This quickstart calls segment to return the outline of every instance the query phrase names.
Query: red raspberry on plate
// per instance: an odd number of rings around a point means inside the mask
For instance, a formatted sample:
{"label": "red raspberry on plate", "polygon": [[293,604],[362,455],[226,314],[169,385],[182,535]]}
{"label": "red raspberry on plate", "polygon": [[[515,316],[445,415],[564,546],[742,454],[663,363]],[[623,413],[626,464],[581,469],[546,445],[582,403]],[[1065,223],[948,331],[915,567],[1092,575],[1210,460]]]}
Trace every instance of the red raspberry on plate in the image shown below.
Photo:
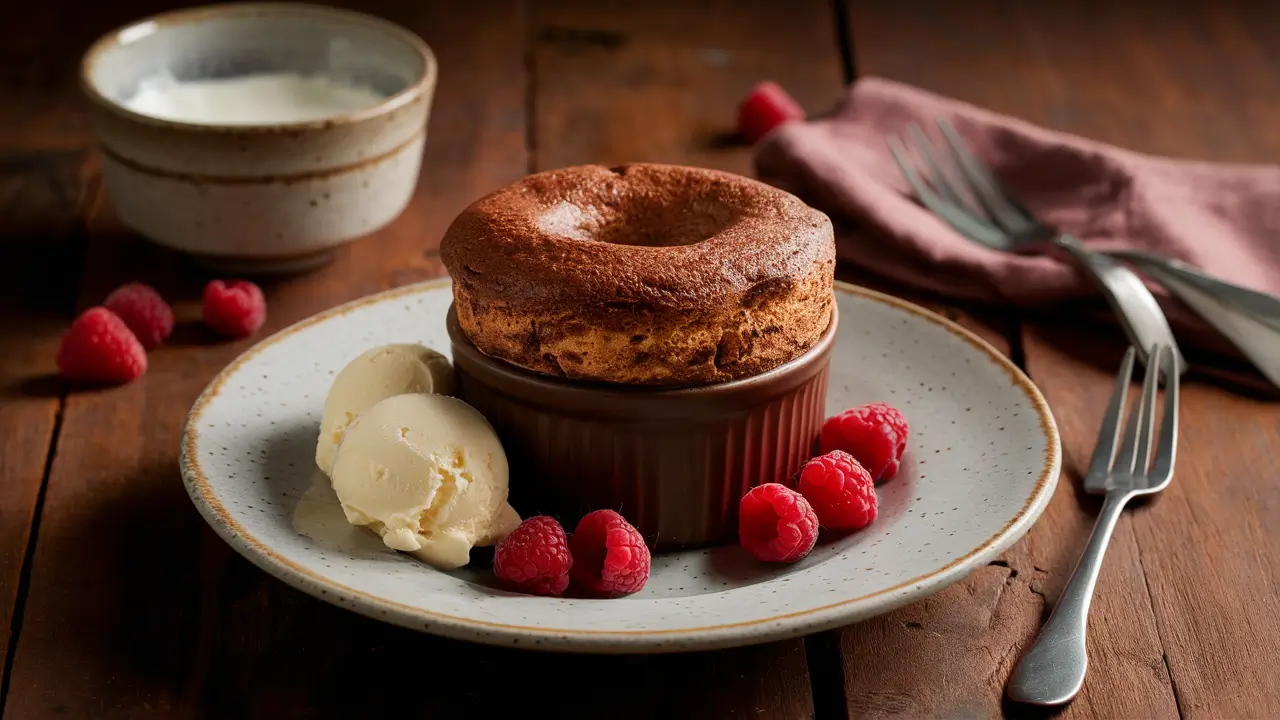
{"label": "red raspberry on plate", "polygon": [[104,307],[119,316],[134,334],[145,349],[151,350],[163,344],[171,334],[174,326],[174,312],[157,291],[145,284],[134,282],[123,285],[109,294],[103,303]]}
{"label": "red raspberry on plate", "polygon": [[243,281],[233,281],[227,284],[220,280],[213,280],[206,285],[203,295],[203,319],[206,325],[218,333],[235,338],[247,337],[257,331],[265,323],[266,313],[265,299],[259,287],[251,282]]}
{"label": "red raspberry on plate", "polygon": [[877,483],[892,478],[898,471],[908,436],[908,423],[898,410],[885,403],[874,403],[847,410],[826,420],[820,431],[820,452],[825,454],[838,449],[849,453],[869,472]]}
{"label": "red raspberry on plate", "polygon": [[779,85],[769,80],[758,84],[754,87],[738,108],[737,133],[752,143],[757,142],[777,126],[789,120],[804,120],[805,113],[798,103]]}
{"label": "red raspberry on plate", "polygon": [[94,382],[125,383],[143,374],[147,368],[147,358],[144,348],[122,319],[107,309],[101,306],[90,308],[77,318],[62,339],[57,357],[57,365],[61,376],[67,379]]}
{"label": "red raspberry on plate", "polygon": [[547,516],[535,516],[524,521],[495,547],[493,570],[498,579],[517,590],[534,595],[559,596],[563,594],[569,583],[571,569],[574,563],[563,527],[554,519]]}
{"label": "red raspberry on plate", "polygon": [[810,502],[822,527],[837,530],[857,530],[869,525],[876,518],[878,503],[873,479],[866,469],[852,456],[841,450],[835,450],[806,462],[799,474],[798,491]]}
{"label": "red raspberry on plate", "polygon": [[799,493],[778,483],[769,483],[752,488],[740,501],[739,533],[741,545],[759,560],[770,562],[795,562],[808,554],[816,542],[819,526],[818,519],[809,502]]}
{"label": "red raspberry on plate", "polygon": [[612,510],[598,510],[588,514],[581,519],[569,541],[569,546],[574,559],[571,576],[576,585],[592,595],[616,597],[633,593],[642,589],[650,574],[651,554],[640,533],[618,513]]}

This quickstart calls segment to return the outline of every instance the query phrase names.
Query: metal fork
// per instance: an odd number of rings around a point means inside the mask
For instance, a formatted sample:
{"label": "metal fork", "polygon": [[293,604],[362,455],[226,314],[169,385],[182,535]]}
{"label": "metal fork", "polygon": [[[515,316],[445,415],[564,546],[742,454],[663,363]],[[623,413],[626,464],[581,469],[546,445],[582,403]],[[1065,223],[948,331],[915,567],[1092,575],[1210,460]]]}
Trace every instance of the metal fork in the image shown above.
{"label": "metal fork", "polygon": [[1280,298],[1220,280],[1176,260],[1141,251],[1115,250],[1106,253],[1128,262],[1171,292],[1234,344],[1274,386],[1280,387]]}
{"label": "metal fork", "polygon": [[1168,322],[1152,294],[1133,271],[1105,255],[1089,251],[1073,236],[1060,232],[1038,221],[1003,190],[990,172],[972,153],[949,122],[940,118],[936,122],[951,149],[961,180],[944,172],[940,154],[919,125],[911,124],[908,129],[910,139],[917,149],[928,180],[922,178],[902,140],[895,136],[887,138],[889,147],[903,175],[922,204],[969,239],[997,250],[1059,254],[1065,252],[1095,281],[1118,318],[1132,346],[1138,347],[1139,360],[1148,365],[1147,350],[1157,344],[1170,347],[1181,357]]}
{"label": "metal fork", "polygon": [[[1151,348],[1139,405],[1129,416],[1121,440],[1119,435],[1136,354],[1132,346],[1126,353],[1102,423],[1098,439],[1084,483],[1086,492],[1106,495],[1088,543],[1059,600],[1036,640],[1022,657],[1007,684],[1007,695],[1014,701],[1042,705],[1058,705],[1070,701],[1081,689],[1087,668],[1086,631],[1089,606],[1108,541],[1126,503],[1137,496],[1158,493],[1171,482],[1175,462],[1178,427],[1179,384],[1176,354],[1166,345]],[[1156,432],[1157,400],[1157,377],[1165,377],[1165,391],[1154,461],[1151,457],[1152,442]]]}

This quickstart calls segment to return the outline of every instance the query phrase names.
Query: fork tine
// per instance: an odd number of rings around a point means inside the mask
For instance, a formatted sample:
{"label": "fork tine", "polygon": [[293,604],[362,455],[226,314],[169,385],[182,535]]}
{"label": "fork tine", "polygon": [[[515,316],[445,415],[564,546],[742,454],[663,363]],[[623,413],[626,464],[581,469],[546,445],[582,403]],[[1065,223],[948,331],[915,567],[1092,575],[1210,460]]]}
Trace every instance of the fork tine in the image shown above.
{"label": "fork tine", "polygon": [[1178,354],[1170,349],[1165,358],[1167,367],[1162,366],[1165,389],[1163,416],[1154,463],[1150,474],[1152,485],[1164,485],[1171,477],[1175,463],[1178,428],[1180,371]]}
{"label": "fork tine", "polygon": [[1131,473],[1146,474],[1146,464],[1137,464],[1140,451],[1146,452],[1149,447],[1154,421],[1154,405],[1156,396],[1160,367],[1154,363],[1162,346],[1156,343],[1149,351],[1150,361],[1146,368],[1140,403],[1131,414],[1126,425],[1124,438],[1113,468],[1113,474]]}
{"label": "fork tine", "polygon": [[935,121],[956,157],[959,167],[969,182],[973,193],[1000,227],[1012,234],[1019,234],[1033,230],[1036,226],[1029,213],[1012,202],[991,173],[973,154],[953,126],[946,119],[938,117]]}
{"label": "fork tine", "polygon": [[908,140],[916,147],[917,153],[924,162],[929,171],[930,177],[930,184],[942,194],[946,199],[962,209],[966,209],[978,216],[983,216],[983,210],[972,200],[960,193],[944,171],[938,156],[937,148],[918,123],[913,122],[908,125]]}
{"label": "fork tine", "polygon": [[902,174],[912,188],[918,200],[927,208],[968,239],[996,250],[1007,250],[1011,243],[1008,237],[996,227],[958,208],[934,192],[923,182],[913,166],[903,143],[897,136],[891,135],[885,139]]}
{"label": "fork tine", "polygon": [[1141,429],[1135,454],[1135,472],[1145,474],[1151,459],[1151,442],[1155,431],[1159,377],[1162,371],[1161,356],[1168,350],[1167,346],[1155,344],[1150,351],[1144,383],[1142,400],[1143,418],[1144,423]]}
{"label": "fork tine", "polygon": [[1099,435],[1086,477],[1086,485],[1103,486],[1110,472],[1124,415],[1126,400],[1136,356],[1135,348],[1129,347],[1126,352],[1117,375],[1115,385],[1105,413]]}

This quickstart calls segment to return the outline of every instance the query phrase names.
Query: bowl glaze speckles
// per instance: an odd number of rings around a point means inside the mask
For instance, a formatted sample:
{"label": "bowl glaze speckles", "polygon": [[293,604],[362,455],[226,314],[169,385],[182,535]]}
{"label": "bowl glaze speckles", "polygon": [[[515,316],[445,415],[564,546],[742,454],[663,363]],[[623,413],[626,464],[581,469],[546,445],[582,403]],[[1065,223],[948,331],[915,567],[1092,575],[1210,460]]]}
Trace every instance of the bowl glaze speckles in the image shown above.
{"label": "bowl glaze speckles", "polygon": [[[416,188],[437,74],[435,56],[420,38],[400,26],[365,14],[306,4],[224,4],[176,11],[144,19],[104,36],[87,51],[82,62],[81,85],[100,152],[108,195],[122,222],[151,240],[190,254],[226,272],[300,272],[328,261],[335,246],[374,231],[394,220],[405,208]],[[267,125],[221,125],[163,119],[134,112],[127,103],[143,82],[163,74],[183,81],[257,74],[288,73],[342,77],[375,90],[386,98],[374,105],[315,120]]]}
{"label": "bowl glaze speckles", "polygon": [[655,555],[651,579],[641,593],[619,600],[550,599],[518,595],[496,588],[484,567],[443,574],[384,548],[374,535],[345,528],[335,520],[332,494],[313,468],[314,443],[324,398],[334,372],[371,345],[415,341],[449,353],[445,316],[452,297],[447,280],[392,290],[320,314],[262,341],[223,370],[196,402],[184,432],[181,456],[184,481],[199,511],[223,538],[257,565],[297,588],[356,612],[415,629],[480,642],[553,650],[614,653],[679,651],[741,645],[803,635],[879,614],[937,591],[993,559],[1028,530],[1052,495],[1060,467],[1059,436],[1046,404],[1027,378],[993,349],[968,332],[916,306],[850,285],[837,284],[840,324],[831,357],[826,413],[881,399],[899,407],[911,422],[912,434],[901,474],[880,487],[881,515],[869,529],[843,537],[825,537],[805,560],[785,568],[757,564],[735,545]]}

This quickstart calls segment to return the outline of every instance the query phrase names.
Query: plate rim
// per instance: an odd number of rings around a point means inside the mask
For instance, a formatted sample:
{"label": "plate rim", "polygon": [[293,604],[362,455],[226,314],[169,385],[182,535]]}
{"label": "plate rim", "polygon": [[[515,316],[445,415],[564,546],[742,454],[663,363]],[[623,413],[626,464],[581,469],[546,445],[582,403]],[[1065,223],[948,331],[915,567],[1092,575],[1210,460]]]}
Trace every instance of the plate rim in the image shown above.
{"label": "plate rim", "polygon": [[677,652],[733,647],[781,640],[846,625],[928,597],[968,575],[976,567],[1000,554],[1025,534],[1044,511],[1059,481],[1062,457],[1061,443],[1054,417],[1042,394],[1026,374],[983,338],[938,313],[885,293],[837,279],[834,290],[885,304],[937,326],[966,342],[1004,371],[1014,386],[1022,391],[1037,414],[1046,443],[1042,470],[1025,504],[996,533],[960,557],[936,569],[864,595],[756,619],[713,625],[645,630],[578,629],[503,623],[458,616],[399,603],[329,579],[284,557],[242,527],[216,496],[197,455],[199,418],[227,380],[258,354],[304,329],[368,305],[451,286],[451,279],[444,277],[374,293],[324,310],[294,323],[253,344],[217,373],[193,403],[182,429],[179,462],[185,488],[200,514],[221,538],[253,564],[291,586],[315,597],[366,616],[420,631],[488,644],[527,647],[543,650],[604,653]]}

